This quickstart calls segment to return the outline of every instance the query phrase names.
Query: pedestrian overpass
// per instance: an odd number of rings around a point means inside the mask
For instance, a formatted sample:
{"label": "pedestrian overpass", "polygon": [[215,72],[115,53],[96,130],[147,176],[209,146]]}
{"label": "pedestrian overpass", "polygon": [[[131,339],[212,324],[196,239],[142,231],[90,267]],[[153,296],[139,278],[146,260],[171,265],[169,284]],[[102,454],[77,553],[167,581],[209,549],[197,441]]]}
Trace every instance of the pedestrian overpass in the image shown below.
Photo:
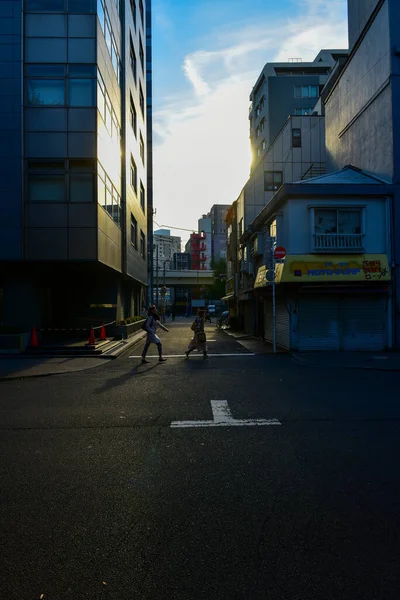
{"label": "pedestrian overpass", "polygon": [[173,307],[174,313],[179,314],[189,314],[194,311],[196,306],[205,305],[210,299],[208,293],[214,282],[214,276],[213,271],[193,270],[158,270],[154,270],[153,275],[153,299],[157,306],[159,306],[161,313],[166,308]]}
{"label": "pedestrian overpass", "polygon": [[184,287],[211,286],[214,282],[214,275],[212,270],[166,270],[159,269],[157,274],[156,270],[154,270],[153,277],[153,283],[154,287],[167,286],[165,287],[179,286]]}

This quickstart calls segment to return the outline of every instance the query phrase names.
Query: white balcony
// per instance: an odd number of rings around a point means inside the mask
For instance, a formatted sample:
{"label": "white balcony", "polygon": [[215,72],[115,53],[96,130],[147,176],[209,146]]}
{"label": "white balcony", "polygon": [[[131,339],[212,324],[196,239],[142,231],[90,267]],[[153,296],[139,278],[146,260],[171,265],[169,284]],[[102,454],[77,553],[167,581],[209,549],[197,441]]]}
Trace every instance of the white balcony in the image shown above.
{"label": "white balcony", "polygon": [[324,252],[328,253],[345,252],[364,252],[363,241],[363,234],[313,234],[314,241],[313,252]]}

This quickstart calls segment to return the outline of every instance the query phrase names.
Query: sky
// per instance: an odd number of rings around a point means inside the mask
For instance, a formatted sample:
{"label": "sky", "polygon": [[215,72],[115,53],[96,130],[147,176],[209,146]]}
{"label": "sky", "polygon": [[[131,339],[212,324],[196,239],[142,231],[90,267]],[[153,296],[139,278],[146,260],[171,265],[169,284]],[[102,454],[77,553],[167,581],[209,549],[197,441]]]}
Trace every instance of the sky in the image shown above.
{"label": "sky", "polygon": [[205,0],[153,0],[153,125],[155,230],[162,226],[169,226],[172,235],[181,235],[184,243],[191,233],[172,228],[197,230],[197,220],[215,204],[230,204],[235,201],[249,176],[250,157],[248,116],[250,103],[249,95],[265,63],[300,58],[304,61],[312,61],[321,48],[347,48],[347,0]]}

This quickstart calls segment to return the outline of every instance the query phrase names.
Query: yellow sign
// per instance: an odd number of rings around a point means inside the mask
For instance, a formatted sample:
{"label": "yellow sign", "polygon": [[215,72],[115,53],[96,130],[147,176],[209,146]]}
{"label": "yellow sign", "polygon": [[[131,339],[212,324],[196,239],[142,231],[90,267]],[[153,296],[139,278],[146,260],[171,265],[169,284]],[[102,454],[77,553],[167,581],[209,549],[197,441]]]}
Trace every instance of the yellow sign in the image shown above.
{"label": "yellow sign", "polygon": [[363,255],[325,255],[321,256],[311,255],[292,255],[287,257],[284,264],[283,272],[280,282],[295,282],[299,283],[319,281],[328,282],[353,281],[390,281],[390,272],[387,255],[381,254],[367,254]]}
{"label": "yellow sign", "polygon": [[[387,255],[383,254],[367,254],[363,255],[288,255],[283,263],[277,263],[275,267],[275,283],[298,283],[345,282],[390,281],[390,270]],[[258,271],[254,288],[260,288],[272,285],[272,273],[263,265]]]}

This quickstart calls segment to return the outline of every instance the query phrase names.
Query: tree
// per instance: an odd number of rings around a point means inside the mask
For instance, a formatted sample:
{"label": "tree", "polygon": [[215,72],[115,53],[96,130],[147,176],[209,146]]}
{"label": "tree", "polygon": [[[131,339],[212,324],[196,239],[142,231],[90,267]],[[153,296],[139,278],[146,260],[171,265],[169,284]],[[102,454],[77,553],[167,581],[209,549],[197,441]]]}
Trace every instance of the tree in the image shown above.
{"label": "tree", "polygon": [[225,259],[221,258],[216,260],[214,258],[211,262],[211,268],[213,271],[214,278],[214,282],[210,289],[210,298],[214,300],[218,300],[225,296],[225,286],[227,271],[227,263]]}

